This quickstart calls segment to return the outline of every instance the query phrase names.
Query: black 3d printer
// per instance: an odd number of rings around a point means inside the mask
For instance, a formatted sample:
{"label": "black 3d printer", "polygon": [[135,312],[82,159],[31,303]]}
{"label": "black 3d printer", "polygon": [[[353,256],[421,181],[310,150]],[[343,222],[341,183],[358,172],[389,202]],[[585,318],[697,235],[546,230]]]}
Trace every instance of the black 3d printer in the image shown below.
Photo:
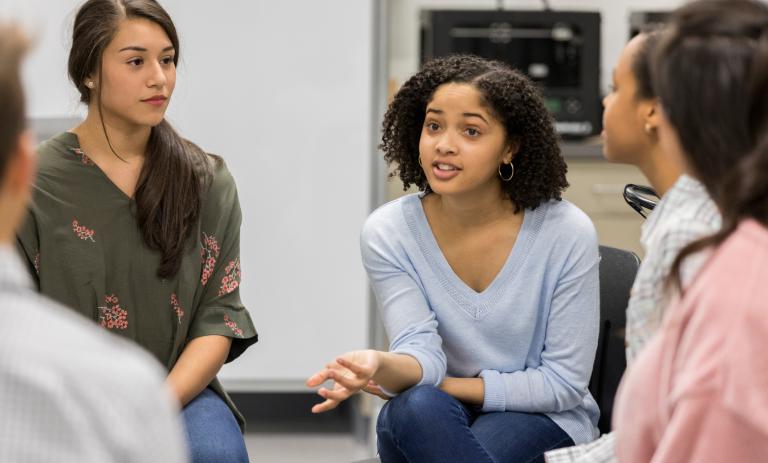
{"label": "black 3d printer", "polygon": [[597,134],[601,131],[602,111],[599,85],[600,67],[600,14],[596,12],[481,10],[427,10],[422,12],[421,47],[421,64],[431,59],[457,53],[468,53],[505,62],[524,73],[540,86],[547,106],[554,116],[557,133],[566,138],[581,138]]}

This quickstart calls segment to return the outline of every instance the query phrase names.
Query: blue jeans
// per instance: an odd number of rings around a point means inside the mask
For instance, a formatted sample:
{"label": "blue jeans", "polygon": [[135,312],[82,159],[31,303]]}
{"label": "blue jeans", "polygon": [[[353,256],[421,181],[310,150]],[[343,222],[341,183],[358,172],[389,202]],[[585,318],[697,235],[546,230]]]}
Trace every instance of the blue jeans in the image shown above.
{"label": "blue jeans", "polygon": [[234,415],[223,400],[211,388],[206,388],[195,398],[184,407],[182,414],[187,436],[191,463],[248,463],[248,456],[243,436]]}
{"label": "blue jeans", "polygon": [[383,408],[378,418],[377,429],[379,455],[383,463],[451,462],[462,463],[518,463],[543,462],[544,451],[574,445],[572,439],[545,414],[512,412],[484,413],[468,406],[433,386],[418,386],[407,391],[390,400]]}

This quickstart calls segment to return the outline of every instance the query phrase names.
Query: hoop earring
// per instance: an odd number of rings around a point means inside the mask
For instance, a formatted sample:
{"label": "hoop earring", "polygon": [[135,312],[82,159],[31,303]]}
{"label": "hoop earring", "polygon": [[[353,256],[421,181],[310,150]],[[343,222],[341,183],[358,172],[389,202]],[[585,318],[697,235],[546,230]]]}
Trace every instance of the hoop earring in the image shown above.
{"label": "hoop earring", "polygon": [[416,159],[418,159],[418,164],[422,167],[423,167],[422,162],[420,156]]}
{"label": "hoop earring", "polygon": [[[509,163],[503,163],[499,165],[498,169],[499,177],[500,177],[502,181],[507,182],[511,180],[513,178],[514,174],[514,166],[511,162]],[[502,166],[509,166],[509,172],[508,176],[503,175],[502,172]]]}

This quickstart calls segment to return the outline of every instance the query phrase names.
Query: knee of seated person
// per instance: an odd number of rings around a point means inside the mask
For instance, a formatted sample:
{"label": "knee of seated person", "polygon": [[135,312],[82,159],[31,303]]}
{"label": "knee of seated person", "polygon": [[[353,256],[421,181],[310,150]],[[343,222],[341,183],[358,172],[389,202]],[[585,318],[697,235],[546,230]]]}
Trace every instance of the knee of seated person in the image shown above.
{"label": "knee of seated person", "polygon": [[192,463],[245,463],[249,461],[243,436],[233,419],[216,421],[216,417],[212,416],[206,421],[207,427],[198,427],[193,434],[188,435],[188,444]]}
{"label": "knee of seated person", "polygon": [[237,443],[228,444],[224,442],[220,442],[212,445],[193,446],[191,450],[191,459],[192,463],[247,463],[249,460],[246,449]]}
{"label": "knee of seated person", "polygon": [[405,424],[415,424],[422,420],[427,419],[441,409],[440,403],[446,403],[450,401],[450,397],[438,388],[433,386],[425,385],[421,385],[410,389],[389,400],[379,415],[378,424],[378,429],[390,428],[394,423]]}

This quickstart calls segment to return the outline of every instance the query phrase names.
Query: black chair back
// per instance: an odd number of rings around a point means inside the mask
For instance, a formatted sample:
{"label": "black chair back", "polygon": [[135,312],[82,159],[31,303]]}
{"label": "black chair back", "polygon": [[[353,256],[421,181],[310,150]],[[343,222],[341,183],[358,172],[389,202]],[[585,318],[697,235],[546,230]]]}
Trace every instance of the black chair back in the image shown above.
{"label": "black chair back", "polygon": [[601,258],[599,266],[600,294],[600,330],[597,350],[589,388],[601,411],[598,427],[603,434],[610,431],[614,399],[620,381],[626,367],[625,340],[626,311],[632,286],[641,260],[633,252],[601,245],[599,249]]}

